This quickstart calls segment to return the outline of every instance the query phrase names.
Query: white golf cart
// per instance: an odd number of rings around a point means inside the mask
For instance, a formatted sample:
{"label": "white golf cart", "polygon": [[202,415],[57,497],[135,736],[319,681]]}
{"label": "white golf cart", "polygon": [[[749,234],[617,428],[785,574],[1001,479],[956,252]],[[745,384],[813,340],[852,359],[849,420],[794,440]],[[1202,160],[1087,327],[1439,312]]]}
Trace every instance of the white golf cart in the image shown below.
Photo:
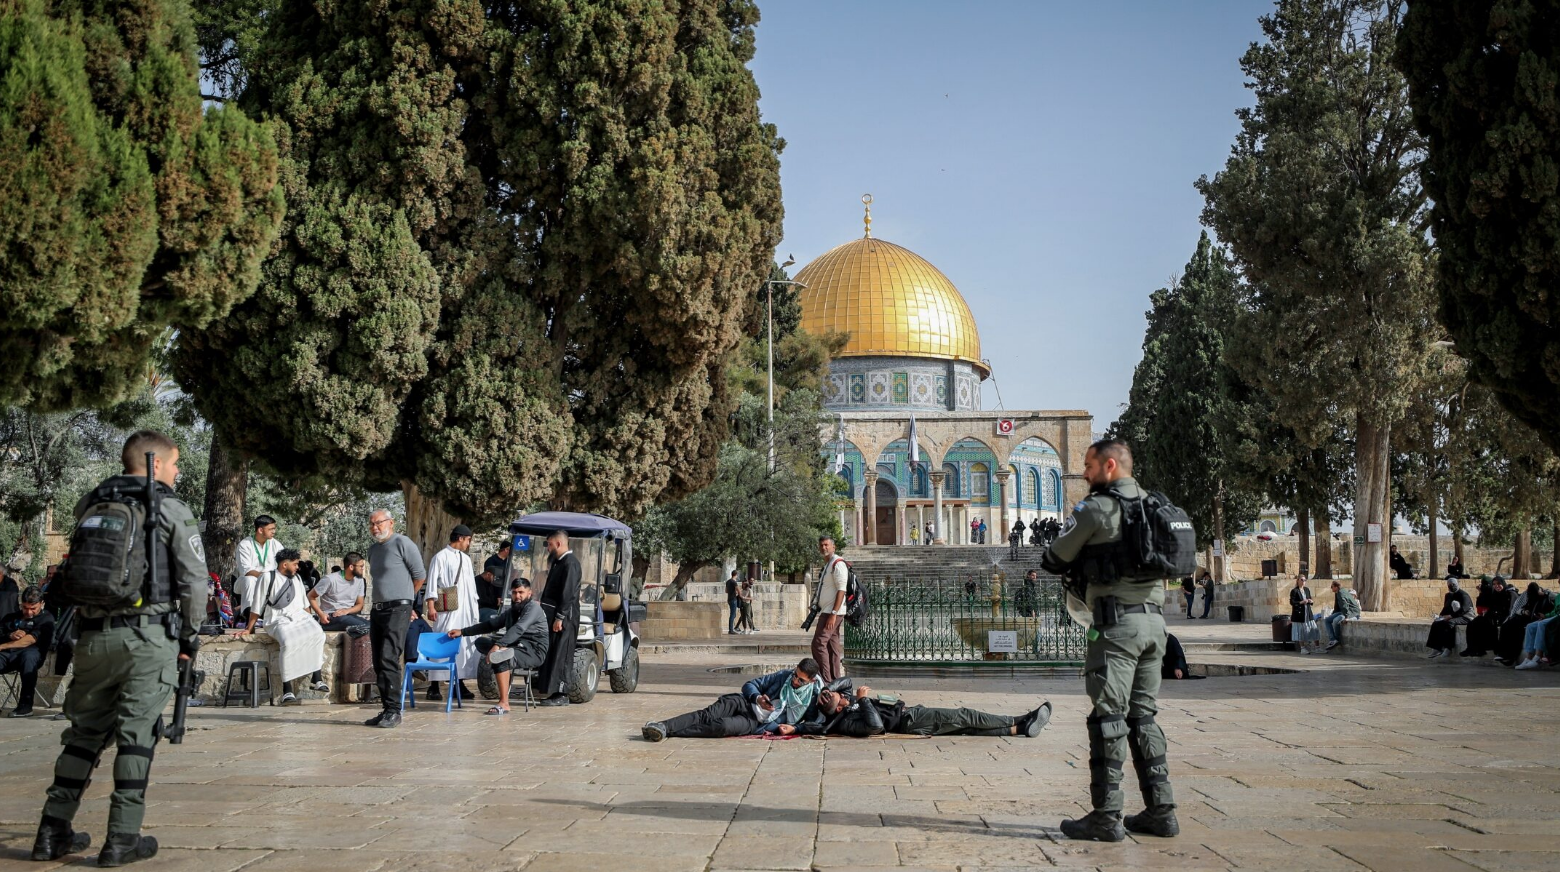
{"label": "white golf cart", "polygon": [[509,526],[513,547],[505,575],[506,580],[519,576],[531,580],[536,597],[542,596],[548,572],[548,558],[543,544],[546,536],[560,529],[569,535],[569,547],[581,564],[580,616],[568,695],[572,703],[586,703],[594,697],[603,671],[614,693],[631,693],[637,688],[639,673],[639,624],[647,614],[645,604],[628,598],[632,564],[631,527],[602,515],[566,512],[541,512],[520,517]]}

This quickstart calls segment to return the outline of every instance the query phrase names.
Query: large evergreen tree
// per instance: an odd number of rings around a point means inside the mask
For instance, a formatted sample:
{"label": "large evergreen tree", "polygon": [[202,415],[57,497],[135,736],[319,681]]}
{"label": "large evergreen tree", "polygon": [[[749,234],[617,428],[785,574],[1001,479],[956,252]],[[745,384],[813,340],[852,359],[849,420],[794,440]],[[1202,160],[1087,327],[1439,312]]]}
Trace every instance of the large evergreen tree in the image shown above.
{"label": "large evergreen tree", "polygon": [[1429,144],[1422,179],[1434,204],[1431,213],[1438,252],[1438,285],[1443,322],[1456,341],[1458,354],[1472,363],[1472,378],[1490,387],[1505,407],[1536,430],[1552,449],[1560,451],[1560,93],[1560,5],[1552,0],[1494,0],[1481,3],[1412,3],[1404,22],[1398,59],[1407,78],[1414,118]]}
{"label": "large evergreen tree", "polygon": [[[1223,171],[1197,183],[1207,202],[1202,218],[1227,244],[1248,281],[1251,324],[1266,341],[1260,364],[1242,374],[1275,400],[1280,416],[1297,417],[1325,410],[1350,420],[1356,444],[1355,534],[1364,537],[1370,524],[1390,527],[1389,468],[1392,426],[1403,417],[1430,346],[1431,267],[1429,242],[1424,233],[1426,201],[1416,176],[1424,145],[1411,120],[1404,80],[1391,62],[1403,6],[1401,0],[1279,0],[1275,11],[1261,19],[1266,42],[1253,45],[1240,62],[1256,95],[1255,106],[1238,112],[1242,128]],[[1385,541],[1362,545],[1354,562],[1357,585],[1366,609],[1387,609]]]}
{"label": "large evergreen tree", "polygon": [[1257,517],[1262,505],[1257,492],[1241,487],[1231,478],[1219,427],[1229,415],[1225,350],[1238,305],[1238,280],[1224,252],[1203,233],[1192,257],[1175,286],[1153,292],[1141,360],[1135,372],[1129,404],[1111,431],[1133,445],[1136,478],[1147,487],[1162,491],[1192,516],[1201,548],[1225,537],[1226,530],[1240,530]]}
{"label": "large evergreen tree", "polygon": [[183,338],[182,372],[203,371],[193,391],[223,438],[289,476],[323,473],[408,492],[408,515],[433,502],[470,521],[493,520],[534,501],[634,517],[654,502],[688,493],[711,479],[733,404],[725,372],[754,292],[768,274],[779,229],[778,138],[760,119],[750,61],[757,11],[751,2],[628,0],[490,7],[475,3],[281,0],[246,67],[239,103],[278,120],[289,206],[281,245],[255,298],[223,323]]}
{"label": "large evergreen tree", "polygon": [[112,405],[138,390],[154,344],[167,327],[202,327],[223,316],[255,288],[260,264],[275,237],[282,210],[276,150],[268,132],[231,107],[203,109],[197,79],[196,44],[188,6],[181,0],[149,0],[139,3],[10,0],[0,7],[0,337],[8,364],[0,369],[0,402],[49,409]]}

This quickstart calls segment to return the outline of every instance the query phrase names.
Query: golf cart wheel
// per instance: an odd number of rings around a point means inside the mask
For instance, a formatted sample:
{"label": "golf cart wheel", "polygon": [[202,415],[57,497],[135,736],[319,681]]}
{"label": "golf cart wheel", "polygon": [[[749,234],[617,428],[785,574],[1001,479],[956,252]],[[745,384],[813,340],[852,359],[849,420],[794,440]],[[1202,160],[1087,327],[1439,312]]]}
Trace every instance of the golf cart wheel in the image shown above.
{"label": "golf cart wheel", "polygon": [[593,649],[577,649],[575,653],[568,694],[571,703],[580,704],[589,702],[595,695],[600,680],[600,666]]}
{"label": "golf cart wheel", "polygon": [[638,685],[640,665],[638,648],[630,648],[625,655],[622,664],[619,668],[608,673],[609,683],[613,693],[631,693],[635,691]]}
{"label": "golf cart wheel", "polygon": [[484,700],[496,700],[500,696],[494,672],[491,665],[485,657],[479,659],[477,682],[479,692]]}

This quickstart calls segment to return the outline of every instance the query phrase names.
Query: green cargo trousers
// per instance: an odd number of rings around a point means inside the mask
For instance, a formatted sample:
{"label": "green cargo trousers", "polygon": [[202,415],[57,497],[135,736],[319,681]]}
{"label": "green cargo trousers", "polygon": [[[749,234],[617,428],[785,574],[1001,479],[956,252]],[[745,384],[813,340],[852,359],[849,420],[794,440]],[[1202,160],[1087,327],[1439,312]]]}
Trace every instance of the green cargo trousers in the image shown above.
{"label": "green cargo trousers", "polygon": [[968,708],[934,708],[922,706],[906,707],[901,721],[895,732],[935,736],[950,735],[973,735],[1006,736],[1015,722],[1015,717],[995,715]]}
{"label": "green cargo trousers", "polygon": [[113,770],[115,788],[110,798],[108,833],[136,834],[141,830],[145,809],[145,794],[154,748],[161,731],[160,718],[176,687],[178,645],[160,624],[143,627],[122,627],[84,633],[76,649],[73,680],[63,706],[71,724],[62,732],[63,749],[55,764],[55,778],[48,790],[43,816],[68,823],[72,821],[102,754],[111,742],[117,747]]}
{"label": "green cargo trousers", "polygon": [[1094,810],[1121,813],[1124,802],[1121,787],[1124,766],[1130,753],[1146,806],[1174,805],[1168,774],[1166,737],[1155,721],[1161,678],[1161,663],[1166,647],[1166,629],[1161,613],[1121,613],[1115,626],[1099,630],[1098,637],[1088,643],[1085,664],[1086,690],[1094,707],[1087,721],[1090,746],[1091,797]]}

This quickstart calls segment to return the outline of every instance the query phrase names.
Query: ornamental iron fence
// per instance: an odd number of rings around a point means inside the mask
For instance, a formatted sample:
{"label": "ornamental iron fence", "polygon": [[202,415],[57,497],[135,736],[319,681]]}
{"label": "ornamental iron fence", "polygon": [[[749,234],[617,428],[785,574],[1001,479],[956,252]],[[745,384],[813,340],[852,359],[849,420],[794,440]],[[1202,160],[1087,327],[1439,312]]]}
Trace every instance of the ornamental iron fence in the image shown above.
{"label": "ornamental iron fence", "polygon": [[869,595],[870,614],[861,627],[845,627],[845,657],[862,664],[1022,663],[1036,665],[1082,665],[1086,646],[1083,628],[1073,621],[1066,610],[1061,580],[1050,576],[1031,582],[995,573],[944,578],[890,578],[863,581]]}

